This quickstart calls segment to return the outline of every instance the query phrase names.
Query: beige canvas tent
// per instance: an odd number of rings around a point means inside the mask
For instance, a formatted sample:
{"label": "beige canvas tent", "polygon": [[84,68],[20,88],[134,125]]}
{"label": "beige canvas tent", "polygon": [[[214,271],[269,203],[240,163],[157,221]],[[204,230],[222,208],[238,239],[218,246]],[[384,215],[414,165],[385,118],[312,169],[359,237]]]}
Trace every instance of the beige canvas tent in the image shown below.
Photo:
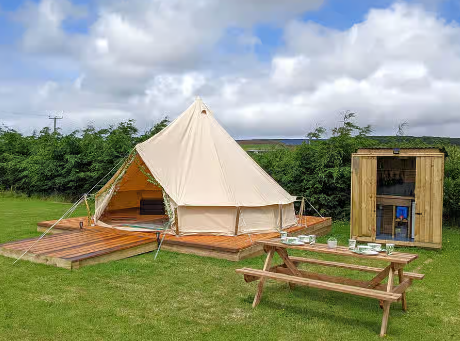
{"label": "beige canvas tent", "polygon": [[[236,235],[248,233],[262,233],[274,231],[297,224],[293,204],[295,199],[273,180],[233,139],[219,124],[213,114],[199,97],[194,103],[165,129],[148,140],[138,145],[125,163],[114,176],[96,195],[96,203],[95,220],[98,224],[121,228],[148,228],[157,217],[171,220],[171,231],[177,234],[203,234]],[[139,219],[138,223],[133,223],[133,219]]]}

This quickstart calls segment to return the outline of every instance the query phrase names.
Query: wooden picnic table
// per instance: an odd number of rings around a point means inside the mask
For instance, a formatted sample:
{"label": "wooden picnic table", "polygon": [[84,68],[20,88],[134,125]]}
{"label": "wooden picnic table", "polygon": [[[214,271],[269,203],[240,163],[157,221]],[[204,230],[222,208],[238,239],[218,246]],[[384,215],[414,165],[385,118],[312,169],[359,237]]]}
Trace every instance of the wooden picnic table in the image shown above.
{"label": "wooden picnic table", "polygon": [[[339,246],[335,248],[330,248],[325,244],[320,244],[295,246],[282,243],[279,238],[257,241],[263,245],[267,256],[262,270],[247,268],[237,269],[236,272],[243,274],[246,282],[259,281],[257,291],[253,303],[253,308],[258,305],[262,296],[265,280],[270,279],[289,283],[291,288],[295,285],[300,285],[378,299],[383,310],[383,315],[380,336],[384,336],[386,332],[391,302],[402,301],[402,310],[407,311],[406,289],[412,284],[412,280],[420,280],[424,278],[423,274],[405,272],[404,267],[409,263],[418,258],[417,254],[394,252],[390,255],[383,253],[376,255],[362,255],[354,252],[345,247]],[[289,256],[287,249],[301,250],[326,254],[388,262],[390,264],[384,268],[337,262],[309,258]],[[329,267],[335,267],[366,272],[375,273],[375,277],[367,281],[329,275],[297,269],[299,263],[311,264]],[[272,260],[275,253],[279,255],[284,263],[279,265],[272,266]],[[398,284],[393,284],[396,274],[398,278]],[[386,283],[381,283],[386,279],[388,279]]]}

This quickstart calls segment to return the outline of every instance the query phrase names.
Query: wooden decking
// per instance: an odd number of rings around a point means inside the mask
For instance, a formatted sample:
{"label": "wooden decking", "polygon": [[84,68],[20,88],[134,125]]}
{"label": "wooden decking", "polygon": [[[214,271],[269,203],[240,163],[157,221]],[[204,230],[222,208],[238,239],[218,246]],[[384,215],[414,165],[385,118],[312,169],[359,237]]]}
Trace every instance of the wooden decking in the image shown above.
{"label": "wooden decking", "polygon": [[[259,234],[232,236],[205,236],[201,235],[183,236],[178,237],[170,235],[165,236],[164,249],[178,252],[191,253],[203,256],[208,256],[218,258],[222,258],[234,261],[238,261],[247,258],[263,254],[263,248],[260,244],[256,243],[258,240],[277,237],[280,233],[265,233]],[[330,232],[332,221],[330,218],[309,217],[305,217],[308,227],[302,226],[296,226],[292,227],[287,230],[290,235],[309,234],[324,235]]]}
{"label": "wooden decking", "polygon": [[[155,250],[157,247],[156,237],[154,235],[150,236],[145,236],[133,234],[121,233],[107,229],[103,230],[99,229],[89,229],[77,230],[64,233],[47,236],[38,242],[24,255],[22,259],[38,263],[42,263],[70,269],[74,269],[87,265],[121,259],[147,252]],[[37,241],[37,237],[29,239],[11,242],[0,245],[0,254],[8,257],[17,258],[23,254],[27,249]]]}
{"label": "wooden decking", "polygon": [[[33,262],[42,263],[70,269],[75,269],[85,265],[100,263],[129,257],[157,249],[157,234],[153,232],[133,232],[98,226],[86,226],[86,216],[61,220],[50,232],[51,235],[44,237],[22,258]],[[258,234],[234,236],[194,235],[184,236],[166,235],[162,246],[163,250],[238,261],[242,259],[262,254],[263,250],[261,245],[255,242],[259,240],[276,237],[278,233]],[[309,217],[304,217],[303,225],[288,228],[289,235],[308,234],[323,235],[329,233],[332,222],[330,218]],[[17,258],[35,242],[36,238],[0,244],[0,254],[8,257]],[[57,221],[38,222],[38,231],[43,232]],[[80,222],[84,223],[80,230]]]}
{"label": "wooden decking", "polygon": [[[233,236],[191,235],[184,236],[166,235],[162,247],[163,250],[185,253],[237,261],[247,258],[263,254],[263,248],[255,242],[259,240],[276,237],[279,233],[265,233],[259,234]],[[305,216],[301,225],[292,227],[287,230],[290,235],[309,234],[324,235],[330,232],[332,222],[331,218],[322,218],[310,216]],[[113,230],[122,233],[134,234],[151,238],[156,234],[153,232],[130,232],[96,226],[86,226],[86,219],[82,217],[80,218],[71,218],[62,221],[53,228],[52,233],[62,233],[78,229],[81,221],[84,225],[84,230],[100,229],[105,230]],[[38,231],[43,231],[50,227],[56,221],[45,221],[38,223]],[[150,219],[159,218],[156,216],[150,216]]]}

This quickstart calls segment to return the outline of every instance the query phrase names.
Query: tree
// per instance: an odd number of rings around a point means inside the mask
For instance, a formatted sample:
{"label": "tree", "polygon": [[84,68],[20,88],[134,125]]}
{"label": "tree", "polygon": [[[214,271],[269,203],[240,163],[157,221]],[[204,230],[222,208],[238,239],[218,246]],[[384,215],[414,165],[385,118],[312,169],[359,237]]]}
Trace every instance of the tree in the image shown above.
{"label": "tree", "polygon": [[[366,137],[371,131],[371,126],[362,127],[355,123],[355,113],[345,112],[341,124],[330,131],[331,138],[320,140],[328,131],[323,127],[319,127],[305,135],[311,139],[316,139],[315,143],[303,144],[292,149],[278,148],[270,152],[254,155],[255,160],[291,194],[305,197],[323,215],[331,216],[337,219],[348,219],[350,201],[351,163],[351,154],[361,147],[376,145],[377,142]],[[307,211],[311,214],[316,214],[312,208],[308,206]]]}
{"label": "tree", "polygon": [[49,128],[44,128],[38,133],[34,133],[29,136],[24,136],[18,132],[4,126],[0,127],[0,189],[13,189],[30,195],[35,194],[43,195],[58,194],[66,196],[72,199],[87,191],[104,176],[121,160],[131,152],[136,144],[152,136],[162,130],[169,122],[168,118],[164,118],[151,129],[140,136],[134,121],[130,120],[98,130],[91,125],[80,131],[78,130],[65,135],[58,131],[53,134]]}
{"label": "tree", "polygon": [[169,117],[164,117],[161,121],[157,122],[153,127],[145,132],[143,133],[145,134],[141,135],[138,141],[138,142],[142,142],[150,138],[158,133],[162,130],[167,126],[168,126],[170,122],[168,118]]}

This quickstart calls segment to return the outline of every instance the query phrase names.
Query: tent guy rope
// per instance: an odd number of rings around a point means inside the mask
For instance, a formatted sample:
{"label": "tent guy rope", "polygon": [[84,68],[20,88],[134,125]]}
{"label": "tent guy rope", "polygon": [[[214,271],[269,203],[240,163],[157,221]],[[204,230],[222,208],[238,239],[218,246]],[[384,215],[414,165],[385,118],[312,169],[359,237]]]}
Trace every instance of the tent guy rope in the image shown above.
{"label": "tent guy rope", "polygon": [[119,166],[119,164],[123,161],[132,153],[133,149],[128,155],[119,160],[113,168],[103,177],[88,191],[79,198],[56,222],[40,235],[41,236],[12,263],[15,264],[25,255],[42,239],[61,221],[66,217],[72,213],[73,213],[80,203],[86,200],[88,196],[101,182],[103,180],[115,169]]}
{"label": "tent guy rope", "polygon": [[304,198],[307,202],[315,211],[320,217],[324,219],[324,218],[319,212],[308,200]]}
{"label": "tent guy rope", "polygon": [[44,232],[42,234],[30,247],[25,250],[23,254],[14,261],[13,264],[14,264],[19,261],[22,257],[34,247],[47,233],[65,217],[73,212],[80,203],[84,200],[84,195],[73,204],[69,210],[65,212],[63,216],[58,220]]}

